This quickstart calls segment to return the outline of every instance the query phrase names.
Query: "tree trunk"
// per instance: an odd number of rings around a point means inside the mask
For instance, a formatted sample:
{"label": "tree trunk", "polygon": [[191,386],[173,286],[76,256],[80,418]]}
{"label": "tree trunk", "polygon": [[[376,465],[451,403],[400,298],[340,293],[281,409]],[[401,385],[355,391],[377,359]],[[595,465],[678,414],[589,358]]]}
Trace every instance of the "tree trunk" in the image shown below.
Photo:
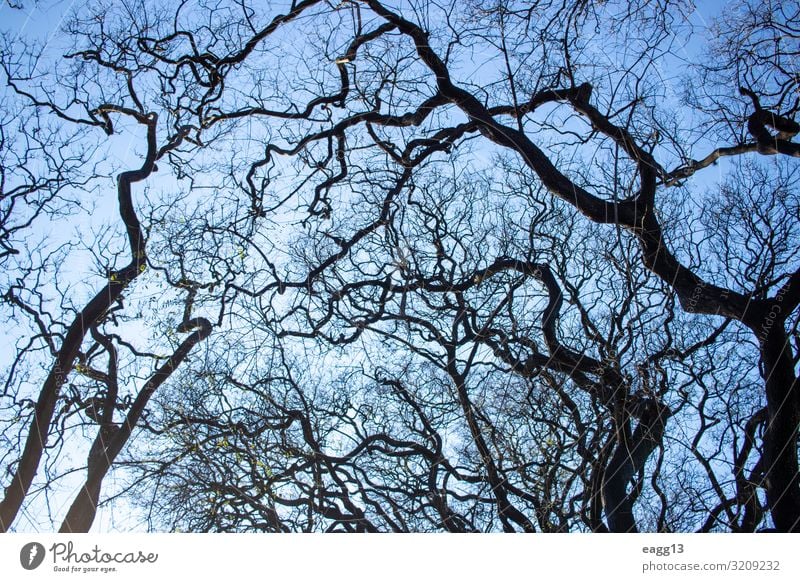
{"label": "tree trunk", "polygon": [[773,326],[761,332],[759,337],[766,391],[768,417],[764,437],[764,453],[767,499],[776,529],[781,532],[800,532],[800,478],[797,455],[798,439],[798,425],[800,421],[800,402],[798,380],[795,374],[787,335],[781,321],[776,321]]}

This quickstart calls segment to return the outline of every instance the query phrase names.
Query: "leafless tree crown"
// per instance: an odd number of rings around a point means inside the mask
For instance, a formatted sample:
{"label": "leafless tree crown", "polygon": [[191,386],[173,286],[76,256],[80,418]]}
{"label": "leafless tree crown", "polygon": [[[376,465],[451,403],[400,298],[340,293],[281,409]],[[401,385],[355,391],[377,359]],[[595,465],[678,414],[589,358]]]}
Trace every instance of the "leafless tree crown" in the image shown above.
{"label": "leafless tree crown", "polygon": [[[290,2],[103,0],[72,8],[57,31],[4,32],[0,40],[0,310],[5,326],[0,403],[0,531],[48,528],[87,532],[104,507],[108,527],[176,531],[437,531],[470,532],[800,531],[798,312],[800,301],[800,139],[800,5],[793,1],[736,0],[719,15],[700,13],[690,0],[294,1]],[[0,12],[16,15],[33,7],[10,1]]]}

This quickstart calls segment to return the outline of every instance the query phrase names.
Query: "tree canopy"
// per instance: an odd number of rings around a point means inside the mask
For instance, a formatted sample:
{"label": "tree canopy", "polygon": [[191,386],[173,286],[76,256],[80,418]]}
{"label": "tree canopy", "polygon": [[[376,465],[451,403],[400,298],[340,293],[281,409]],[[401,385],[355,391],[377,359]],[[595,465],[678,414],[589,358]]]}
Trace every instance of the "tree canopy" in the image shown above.
{"label": "tree canopy", "polygon": [[[800,195],[798,191],[800,3],[740,0],[701,15],[690,0],[454,0],[249,2],[245,0],[99,0],[70,9],[58,30],[25,36],[7,29],[0,40],[0,217],[0,307],[8,340],[0,356],[4,379],[0,403],[0,531],[31,528],[88,531],[102,506],[122,529],[202,531],[705,532],[800,531],[799,444]],[[25,10],[25,2],[13,2],[4,11]]]}

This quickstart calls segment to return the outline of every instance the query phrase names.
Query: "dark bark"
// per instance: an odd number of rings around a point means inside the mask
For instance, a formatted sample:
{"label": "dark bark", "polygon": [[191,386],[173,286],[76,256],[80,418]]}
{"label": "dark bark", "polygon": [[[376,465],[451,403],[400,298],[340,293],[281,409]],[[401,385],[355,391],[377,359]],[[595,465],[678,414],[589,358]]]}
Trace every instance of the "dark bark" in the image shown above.
{"label": "dark bark", "polygon": [[797,457],[798,437],[798,427],[800,421],[800,385],[794,370],[790,345],[782,322],[775,322],[769,330],[761,332],[761,355],[765,380],[768,418],[764,434],[764,465],[767,498],[776,530],[783,532],[800,532],[800,476]]}
{"label": "dark bark", "polygon": [[149,400],[161,384],[163,384],[188,356],[193,347],[210,335],[212,328],[211,323],[202,317],[182,323],[178,331],[184,333],[196,328],[194,332],[182,342],[175,352],[151,377],[140,391],[122,425],[118,427],[108,426],[101,427],[90,451],[87,472],[87,479],[73,502],[60,528],[61,533],[77,533],[88,532],[96,514],[103,479],[129,439]]}
{"label": "dark bark", "polygon": [[0,504],[0,533],[8,531],[16,517],[37,472],[45,446],[61,388],[74,367],[74,363],[86,333],[100,322],[108,311],[119,299],[124,290],[143,272],[146,265],[145,241],[133,202],[131,188],[133,184],[145,180],[155,171],[156,161],[181,144],[189,129],[183,128],[159,149],[156,136],[157,118],[155,114],[145,115],[137,111],[108,105],[100,108],[99,112],[107,118],[109,113],[119,113],[130,116],[146,127],[147,150],[142,166],[137,169],[121,173],[117,180],[117,192],[119,213],[126,230],[131,258],[130,263],[120,270],[109,272],[109,281],[89,302],[73,321],[58,352],[56,360],[41,389],[23,451],[11,481]]}
{"label": "dark bark", "polygon": [[612,532],[633,533],[638,531],[633,512],[633,501],[627,491],[628,486],[635,475],[642,470],[651,454],[660,446],[664,433],[667,416],[666,409],[653,402],[639,404],[642,409],[640,421],[632,432],[629,416],[618,430],[618,442],[604,473],[602,487],[603,503],[609,530]]}
{"label": "dark bark", "polygon": [[60,390],[72,370],[82,342],[87,332],[99,322],[110,307],[115,304],[124,290],[141,272],[141,266],[146,264],[143,237],[131,197],[131,185],[147,178],[153,171],[158,154],[156,143],[156,116],[146,117],[136,115],[147,127],[148,151],[142,167],[137,170],[121,173],[118,178],[119,212],[128,233],[131,262],[122,270],[109,274],[109,281],[89,302],[75,318],[69,328],[52,368],[41,389],[23,451],[11,482],[6,489],[5,496],[0,506],[0,532],[6,532],[13,522],[28,492],[39,465],[47,440]]}

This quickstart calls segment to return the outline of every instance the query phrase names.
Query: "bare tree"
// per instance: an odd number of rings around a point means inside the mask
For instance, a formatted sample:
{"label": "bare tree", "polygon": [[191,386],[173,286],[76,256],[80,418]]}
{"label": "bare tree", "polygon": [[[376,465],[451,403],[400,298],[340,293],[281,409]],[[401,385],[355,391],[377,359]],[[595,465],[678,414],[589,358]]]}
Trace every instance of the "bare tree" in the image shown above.
{"label": "bare tree", "polygon": [[[93,521],[104,475],[117,463],[132,489],[158,509],[151,526],[208,530],[331,531],[640,531],[797,531],[800,526],[798,335],[797,194],[793,186],[796,134],[796,3],[739,2],[714,23],[713,57],[672,72],[696,56],[681,50],[695,34],[683,2],[427,2],[398,7],[376,0],[331,3],[307,0],[268,10],[242,2],[165,4],[143,1],[76,11],[63,33],[73,44],[52,77],[38,71],[40,55],[13,43],[2,55],[7,91],[38,119],[50,119],[66,152],[41,166],[48,183],[27,179],[31,192],[59,191],[84,179],[77,170],[113,152],[114,137],[124,135],[141,144],[136,169],[116,170],[117,224],[87,244],[107,273],[84,304],[55,318],[37,294],[54,294],[35,277],[49,271],[34,264],[6,300],[34,324],[20,346],[13,366],[46,365],[23,448],[13,447],[1,525],[8,530],[30,490],[50,435],[88,450],[88,476],[61,528],[86,531]],[[77,156],[75,129],[107,136],[108,150]],[[38,204],[23,188],[14,215],[25,232]],[[5,383],[17,410],[25,406],[14,366]],[[91,171],[92,198],[101,204],[106,164]],[[133,448],[125,448],[134,429],[149,437]],[[21,137],[10,152],[37,151]],[[9,230],[2,248],[12,249],[16,231]],[[79,412],[80,430],[63,424]],[[204,339],[204,357],[188,357]],[[17,422],[5,434],[24,434]],[[83,378],[65,391],[68,377]]]}

